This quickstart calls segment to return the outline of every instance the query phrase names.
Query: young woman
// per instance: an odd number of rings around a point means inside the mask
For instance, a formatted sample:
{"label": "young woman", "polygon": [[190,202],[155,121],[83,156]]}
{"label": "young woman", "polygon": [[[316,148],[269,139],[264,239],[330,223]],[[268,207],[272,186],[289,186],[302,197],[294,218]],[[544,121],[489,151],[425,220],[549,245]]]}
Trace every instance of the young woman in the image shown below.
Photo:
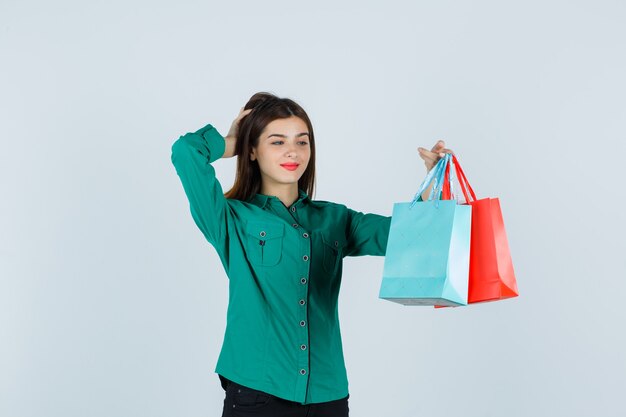
{"label": "young woman", "polygon": [[[312,124],[305,111],[294,101],[267,93],[258,93],[252,96],[233,123],[225,138],[210,124],[192,133],[187,133],[173,143],[171,158],[190,204],[190,210],[195,223],[218,253],[229,279],[229,300],[226,331],[216,369],[226,393],[222,416],[348,416],[348,383],[343,355],[337,305],[342,273],[342,258],[346,256],[385,255],[391,217],[355,211],[342,204],[311,199],[315,180],[315,142]],[[217,159],[238,156],[236,178],[232,188],[225,195],[211,165]],[[448,150],[440,140],[431,151],[418,149],[429,171]],[[421,198],[427,199],[430,188]]]}

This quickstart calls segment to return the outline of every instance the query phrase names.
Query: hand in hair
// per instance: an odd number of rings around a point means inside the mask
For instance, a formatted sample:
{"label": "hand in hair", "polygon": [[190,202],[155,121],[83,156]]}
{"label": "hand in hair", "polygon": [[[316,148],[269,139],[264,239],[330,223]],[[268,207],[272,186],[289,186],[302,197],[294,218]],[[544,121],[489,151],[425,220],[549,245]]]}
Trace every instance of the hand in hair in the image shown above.
{"label": "hand in hair", "polygon": [[242,107],[238,115],[231,125],[229,132],[225,138],[226,144],[226,148],[222,158],[227,158],[235,156],[235,146],[238,134],[238,129],[240,120],[249,113],[253,110],[251,109],[244,110],[244,107]]}

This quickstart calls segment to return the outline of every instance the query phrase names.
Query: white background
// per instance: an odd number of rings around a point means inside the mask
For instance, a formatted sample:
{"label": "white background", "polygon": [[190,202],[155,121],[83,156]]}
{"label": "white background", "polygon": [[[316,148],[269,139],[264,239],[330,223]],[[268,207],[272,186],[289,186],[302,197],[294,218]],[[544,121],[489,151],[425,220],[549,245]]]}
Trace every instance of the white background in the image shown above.
{"label": "white background", "polygon": [[[384,257],[345,258],[340,310],[353,416],[622,416],[626,381],[626,335],[623,324],[626,283],[623,158],[626,135],[626,6],[621,1],[441,1],[329,2],[257,1],[216,2],[110,1],[1,1],[0,13],[0,415],[9,417],[220,416],[224,392],[214,371],[225,327],[228,281],[216,253],[194,224],[181,184],[170,161],[171,144],[181,135],[212,122],[224,136],[240,108],[256,91],[268,91],[298,101],[312,118],[318,151],[317,199],[336,201],[361,211],[390,215],[394,202],[410,201],[427,171],[416,150],[443,138],[456,153],[479,197],[500,197],[520,292],[517,299],[453,309],[406,307],[378,298]],[[235,158],[214,162],[225,191],[234,183]]]}

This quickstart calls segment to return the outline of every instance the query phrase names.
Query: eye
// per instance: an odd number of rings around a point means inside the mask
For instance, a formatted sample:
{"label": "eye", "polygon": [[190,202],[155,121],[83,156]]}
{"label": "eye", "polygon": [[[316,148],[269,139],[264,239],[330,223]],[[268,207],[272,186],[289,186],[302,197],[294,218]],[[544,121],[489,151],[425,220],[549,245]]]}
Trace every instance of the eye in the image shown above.
{"label": "eye", "polygon": [[306,141],[301,141],[300,143],[304,145],[308,145],[308,142]]}
{"label": "eye", "polygon": [[272,143],[272,144],[283,143],[283,141],[275,141],[273,142]]}

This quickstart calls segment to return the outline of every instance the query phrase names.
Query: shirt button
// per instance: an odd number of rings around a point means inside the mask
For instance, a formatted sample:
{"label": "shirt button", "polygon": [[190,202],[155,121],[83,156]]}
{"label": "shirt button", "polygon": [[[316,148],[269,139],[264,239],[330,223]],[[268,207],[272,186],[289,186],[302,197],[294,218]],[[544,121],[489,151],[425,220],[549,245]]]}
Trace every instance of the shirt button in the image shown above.
{"label": "shirt button", "polygon": [[294,206],[295,207],[291,207],[291,211],[294,212],[296,211],[296,207]]}
{"label": "shirt button", "polygon": [[307,281],[306,278],[301,278],[301,284],[306,284]]}
{"label": "shirt button", "polygon": [[309,234],[305,232],[304,234],[303,232],[303,237],[306,238],[310,237],[309,236]]}
{"label": "shirt button", "polygon": [[303,319],[301,322],[300,320],[300,326],[303,327],[307,324],[306,323]]}
{"label": "shirt button", "polygon": [[306,374],[306,370],[305,369],[301,369],[300,372],[301,375],[305,375]]}
{"label": "shirt button", "polygon": [[305,305],[306,301],[303,299],[302,298],[299,302],[300,305],[303,306]]}
{"label": "shirt button", "polygon": [[265,231],[261,231],[260,234],[261,237],[265,237],[266,236],[266,232]]}
{"label": "shirt button", "polygon": [[298,224],[295,223],[292,225],[294,228],[298,228]]}
{"label": "shirt button", "polygon": [[306,345],[303,344],[300,346],[301,350],[306,350]]}
{"label": "shirt button", "polygon": [[306,261],[310,258],[306,255],[304,255],[303,258],[304,261]]}

